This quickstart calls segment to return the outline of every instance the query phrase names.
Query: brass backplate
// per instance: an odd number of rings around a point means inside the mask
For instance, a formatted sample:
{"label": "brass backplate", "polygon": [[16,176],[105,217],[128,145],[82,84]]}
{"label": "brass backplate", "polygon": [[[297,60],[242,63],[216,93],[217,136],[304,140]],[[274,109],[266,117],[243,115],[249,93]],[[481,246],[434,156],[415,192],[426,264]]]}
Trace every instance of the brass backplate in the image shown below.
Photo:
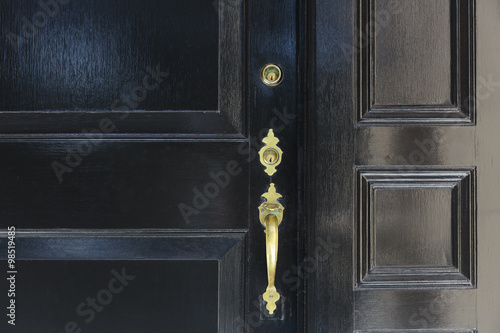
{"label": "brass backplate", "polygon": [[267,192],[261,195],[268,201],[262,203],[259,207],[259,218],[261,223],[265,228],[266,222],[265,223],[266,216],[271,215],[275,215],[278,221],[278,225],[282,223],[283,215],[284,208],[282,204],[276,201],[283,196],[275,191],[276,189],[274,183],[271,183]]}
{"label": "brass backplate", "polygon": [[279,139],[275,137],[272,129],[269,129],[268,135],[262,140],[266,145],[260,149],[259,153],[260,157],[260,162],[265,167],[265,171],[270,177],[277,171],[276,168],[282,161],[282,156],[283,152],[277,145]]}

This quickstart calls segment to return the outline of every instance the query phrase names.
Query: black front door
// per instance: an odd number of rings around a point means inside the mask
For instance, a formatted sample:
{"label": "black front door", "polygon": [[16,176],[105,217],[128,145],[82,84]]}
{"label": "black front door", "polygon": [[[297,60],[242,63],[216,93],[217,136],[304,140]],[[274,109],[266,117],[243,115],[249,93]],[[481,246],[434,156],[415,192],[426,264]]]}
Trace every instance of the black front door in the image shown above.
{"label": "black front door", "polygon": [[6,276],[0,284],[3,313],[2,332],[174,332],[477,333],[498,333],[500,296],[496,281],[500,273],[498,167],[499,46],[500,8],[497,0],[419,0],[299,1],[189,0],[185,1],[119,0],[7,0],[0,2],[0,217],[0,252]]}
{"label": "black front door", "polygon": [[[0,119],[1,257],[6,278],[1,282],[2,332],[131,332],[297,332],[302,324],[302,276],[296,271],[302,240],[299,201],[301,172],[298,148],[301,143],[298,67],[297,3],[235,0],[141,1],[8,0],[0,2]],[[281,297],[271,315],[262,296],[268,285],[265,229],[259,220],[258,208],[272,183],[282,196],[283,220],[279,228],[278,263],[275,284]],[[257,155],[271,127],[284,154],[275,174],[270,178]],[[264,85],[259,72],[268,62],[280,66],[284,78],[278,86]]]}

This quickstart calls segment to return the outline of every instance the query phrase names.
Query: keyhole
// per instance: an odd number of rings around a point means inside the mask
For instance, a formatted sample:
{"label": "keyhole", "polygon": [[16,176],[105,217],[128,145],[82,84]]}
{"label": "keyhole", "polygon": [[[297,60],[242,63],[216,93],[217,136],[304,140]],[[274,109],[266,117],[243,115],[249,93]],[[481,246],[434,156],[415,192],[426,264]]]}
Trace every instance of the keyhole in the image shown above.
{"label": "keyhole", "polygon": [[268,86],[275,86],[279,84],[282,80],[283,76],[281,68],[275,64],[269,64],[262,68],[261,73],[261,78],[262,82]]}
{"label": "keyhole", "polygon": [[268,164],[274,164],[278,161],[279,157],[279,153],[274,149],[272,148],[268,148],[270,149],[266,149],[263,155],[263,157],[264,161]]}

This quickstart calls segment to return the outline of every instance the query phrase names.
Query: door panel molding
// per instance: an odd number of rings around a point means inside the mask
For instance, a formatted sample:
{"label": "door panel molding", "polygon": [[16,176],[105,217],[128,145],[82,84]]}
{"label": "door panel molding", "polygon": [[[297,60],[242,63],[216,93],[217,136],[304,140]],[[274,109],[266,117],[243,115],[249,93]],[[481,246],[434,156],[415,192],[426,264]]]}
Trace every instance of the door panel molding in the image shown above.
{"label": "door panel molding", "polygon": [[[163,230],[122,230],[118,231],[112,230],[82,230],[78,229],[66,230],[26,230],[18,229],[16,233],[17,243],[17,259],[22,260],[122,260],[128,259],[145,260],[226,260],[224,255],[239,243],[244,241],[246,232],[172,232]],[[0,246],[6,247],[7,238],[5,232],[0,232]],[[6,251],[0,257],[6,259]]]}
{"label": "door panel molding", "polygon": [[[357,2],[356,13],[355,40],[353,52],[355,59],[357,78],[357,111],[356,122],[360,125],[437,125],[475,125],[475,32],[475,0],[446,0],[429,2],[409,3],[402,0],[387,1],[362,0]],[[440,1],[445,8],[449,7],[449,18],[443,13],[443,8],[431,8],[432,4],[438,7]],[[430,43],[434,51],[425,52]],[[443,25],[449,25],[449,31],[443,30]],[[377,43],[385,43],[377,51]],[[380,63],[389,59],[393,59],[391,63]],[[377,52],[385,53],[377,56]]]}
{"label": "door panel molding", "polygon": [[[17,257],[17,262],[24,262],[45,260],[58,261],[75,261],[82,260],[89,261],[112,260],[116,261],[133,260],[218,260],[219,301],[218,316],[219,333],[230,333],[237,332],[245,315],[244,310],[245,306],[244,295],[245,250],[246,232],[178,232],[169,232],[147,229],[149,230],[123,230],[119,231],[105,230],[18,230],[16,235]],[[0,249],[6,249],[8,240],[6,232],[0,232]],[[0,258],[6,261],[8,251],[2,251]]]}
{"label": "door panel molding", "polygon": [[[147,137],[147,134],[158,136],[173,136],[182,137],[188,135],[208,136],[219,135],[230,135],[234,137],[244,137],[246,132],[246,122],[244,96],[246,25],[243,0],[231,0],[230,6],[218,1],[209,4],[210,12],[202,14],[205,19],[209,15],[218,17],[218,46],[218,62],[213,64],[218,79],[217,88],[217,109],[172,109],[159,105],[154,109],[141,110],[141,104],[123,100],[121,91],[110,91],[112,87],[104,87],[105,92],[113,97],[107,102],[101,101],[98,107],[78,95],[84,83],[78,84],[78,80],[92,80],[98,82],[113,79],[120,82],[127,79],[126,83],[132,87],[130,96],[136,87],[149,95],[155,93],[172,93],[171,99],[179,99],[178,92],[149,89],[147,76],[150,80],[158,58],[162,64],[167,64],[169,54],[173,52],[177,55],[191,50],[178,49],[166,51],[155,44],[149,48],[140,51],[139,56],[130,49],[128,55],[120,54],[125,59],[132,58],[129,62],[136,65],[144,61],[144,68],[132,68],[140,77],[137,81],[120,72],[115,79],[110,73],[103,77],[105,71],[124,70],[115,55],[104,52],[90,54],[105,63],[112,63],[112,68],[90,70],[86,68],[79,68],[79,54],[59,51],[53,59],[36,60],[41,56],[36,53],[37,47],[19,50],[19,54],[14,51],[7,39],[3,40],[6,45],[2,60],[6,65],[0,76],[6,85],[21,96],[23,92],[15,84],[21,77],[26,85],[32,84],[33,95],[40,94],[39,90],[48,89],[55,102],[55,86],[34,77],[33,82],[28,80],[33,73],[54,73],[54,66],[65,76],[63,82],[68,81],[71,75],[71,87],[65,87],[58,82],[59,99],[64,100],[64,89],[71,89],[75,83],[78,87],[71,92],[77,96],[78,103],[69,98],[64,104],[75,104],[73,109],[53,109],[48,104],[47,109],[29,110],[17,107],[15,100],[4,104],[8,107],[0,108],[0,135],[5,138],[14,135],[50,137],[53,133],[67,138],[86,137],[81,131],[97,129],[103,136],[122,135]],[[72,43],[64,33],[58,30],[52,34],[42,29],[33,39],[34,45],[44,45],[60,38],[56,46]],[[70,25],[75,23],[75,10],[72,3],[59,11],[56,18]],[[126,23],[109,22],[101,18],[95,18],[94,27],[96,31],[122,27]],[[3,25],[6,31],[19,32],[21,19],[16,16],[6,16]],[[157,38],[156,31],[146,30],[143,26],[139,26],[143,35],[129,37],[138,39]],[[118,3],[120,10],[126,11],[138,4],[134,0]],[[29,13],[34,9],[21,3],[14,9],[20,13]],[[184,69],[203,77],[203,68],[189,68],[190,63],[186,63]],[[181,82],[174,81],[168,84],[190,87],[187,75]],[[100,38],[92,45],[92,35],[87,38],[92,48],[101,47],[97,43],[106,43]],[[172,80],[174,75],[161,77],[161,82]],[[96,74],[94,78],[89,79],[83,73],[87,70],[89,75]],[[180,68],[161,68],[166,73]],[[199,89],[193,89],[189,93],[196,95],[200,93]],[[193,86],[204,85],[199,82],[193,82]],[[94,106],[87,111],[86,104]],[[24,62],[33,57],[32,63]],[[102,92],[94,92],[100,98]],[[202,54],[196,59],[204,59]],[[90,30],[81,33],[91,34]],[[110,121],[116,125],[111,128]],[[66,68],[59,64],[68,64]],[[72,62],[76,62],[73,69]]]}
{"label": "door panel molding", "polygon": [[[464,288],[474,288],[476,280],[476,184],[475,167],[434,166],[356,166],[357,188],[357,223],[354,239],[357,241],[353,250],[357,255],[356,288],[441,288],[445,287]],[[380,255],[388,259],[378,260]],[[400,262],[390,262],[396,258]]]}
{"label": "door panel molding", "polygon": [[[0,171],[2,175],[2,193],[5,197],[0,204],[1,209],[8,218],[1,220],[0,226],[5,226],[9,223],[25,229],[44,228],[88,229],[177,228],[202,229],[228,229],[247,228],[248,200],[249,192],[241,190],[248,186],[248,163],[245,155],[237,152],[246,143],[192,140],[162,142],[140,141],[133,142],[105,140],[95,142],[74,140],[60,140],[32,140],[28,143],[19,141],[2,142],[4,158],[0,163]],[[53,167],[54,162],[73,166],[72,171],[58,176]],[[82,148],[92,150],[90,154],[82,155],[80,165],[70,164]]]}

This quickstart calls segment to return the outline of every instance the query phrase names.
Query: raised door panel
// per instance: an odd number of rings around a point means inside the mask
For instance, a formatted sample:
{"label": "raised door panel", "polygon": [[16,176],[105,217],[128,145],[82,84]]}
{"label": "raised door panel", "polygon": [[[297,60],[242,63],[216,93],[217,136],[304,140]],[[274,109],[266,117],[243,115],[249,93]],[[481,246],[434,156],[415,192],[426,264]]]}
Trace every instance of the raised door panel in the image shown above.
{"label": "raised door panel", "polygon": [[[496,262],[498,251],[495,238],[498,218],[498,182],[494,124],[498,123],[496,76],[499,64],[492,55],[498,50],[498,43],[487,26],[498,25],[498,7],[495,1],[444,0],[414,1],[394,0],[352,1],[348,3],[317,0],[311,8],[314,19],[311,71],[310,180],[310,229],[312,242],[308,247],[318,267],[311,273],[309,297],[310,330],[316,332],[356,332],[360,333],[413,332],[494,332],[499,323],[488,304],[497,304],[498,294],[494,286],[500,271]],[[337,245],[326,258],[313,255],[323,237]]]}
{"label": "raised door panel", "polygon": [[[2,302],[16,301],[16,327],[2,321],[0,331],[109,332],[167,331],[178,332],[235,332],[245,317],[245,270],[250,191],[249,178],[249,147],[244,99],[245,18],[243,1],[232,1],[230,7],[222,1],[88,1],[84,3],[62,0],[32,1],[9,1],[0,3],[0,46],[0,152],[3,157],[0,163],[1,228],[0,245],[2,262],[6,263],[8,246],[7,227],[16,227],[15,253],[16,296],[2,296]],[[122,283],[123,291],[117,282],[123,274],[135,277]],[[8,291],[10,284],[4,279],[1,288]]]}
{"label": "raised door panel", "polygon": [[219,141],[203,140],[189,141],[175,140],[147,142],[78,140],[59,140],[13,141],[2,142],[1,149],[4,157],[0,162],[0,169],[3,175],[0,179],[1,189],[4,199],[0,203],[1,211],[4,217],[0,223],[2,228],[14,224],[26,229],[53,228],[102,229],[145,228],[194,229],[219,229],[246,228],[248,219],[248,192],[242,189],[248,188],[248,168],[247,157],[243,154],[238,154],[238,150],[246,146],[244,141]]}
{"label": "raised door panel", "polygon": [[476,280],[476,188],[475,169],[466,167],[452,167],[448,168],[423,166],[415,167],[386,167],[358,167],[357,211],[359,211],[356,232],[355,250],[357,254],[357,273],[356,288],[432,288],[456,287],[474,288]]}
{"label": "raised door panel", "polygon": [[[82,134],[84,130],[98,129],[108,135],[140,133],[169,134],[240,134],[244,131],[243,100],[243,53],[244,49],[243,10],[241,1],[232,1],[230,6],[209,1],[191,0],[181,3],[170,1],[91,1],[84,4],[73,1],[9,1],[0,4],[0,20],[3,33],[0,37],[2,48],[0,75],[0,88],[2,95],[0,102],[0,134]],[[117,124],[113,127],[102,125],[103,118]]]}
{"label": "raised door panel", "polygon": [[[121,232],[84,233],[80,232],[18,232],[16,239],[15,280],[3,280],[0,286],[5,290],[14,290],[15,295],[15,327],[3,322],[4,332],[13,332],[18,330],[44,332],[116,332],[161,331],[167,328],[172,332],[235,332],[239,324],[234,318],[243,318],[244,233],[179,233],[175,235],[162,232],[125,233]],[[8,242],[6,235],[1,235],[0,248],[6,252]]]}
{"label": "raised door panel", "polygon": [[474,95],[475,83],[475,34],[474,1],[462,0],[427,0],[416,2],[400,0],[365,0],[357,2],[355,38],[353,53],[356,57],[358,93],[358,123],[369,125],[399,124],[403,125],[460,124],[469,125],[474,123],[475,99],[470,97]]}
{"label": "raised door panel", "polygon": [[[355,164],[357,179],[354,228],[355,240],[353,248],[358,260],[354,265],[357,278],[354,289],[355,330],[398,330],[409,332],[418,329],[433,329],[438,332],[453,329],[466,331],[476,329],[475,302],[468,300],[475,297],[477,267],[476,262],[476,161],[472,158],[473,146],[467,139],[473,134],[473,127],[444,127],[443,125],[474,125],[475,46],[473,39],[475,32],[474,1],[446,0],[412,2],[395,0],[385,1],[361,1],[357,15],[371,28],[368,42],[360,52],[360,66],[355,68],[361,83],[358,96],[360,101],[367,101],[358,120],[357,142]],[[462,148],[454,150],[451,134],[462,136]],[[437,316],[435,306],[445,305],[446,309]],[[465,156],[459,156],[462,149],[469,151]],[[432,125],[432,130],[425,131],[423,127]],[[426,318],[427,312],[432,312],[435,316]],[[364,68],[368,68],[369,77],[365,76]],[[442,303],[431,303],[436,298]],[[452,298],[455,306],[448,305]]]}
{"label": "raised door panel", "polygon": [[248,189],[248,146],[243,94],[245,38],[243,2],[234,0],[229,7],[226,3],[194,0],[181,4],[174,1],[91,1],[84,5],[73,1],[51,0],[41,2],[27,1],[5,1],[0,4],[3,52],[0,58],[0,136],[3,140],[0,184],[6,197],[2,207],[4,225],[19,223],[24,228],[176,228],[219,229],[246,228]]}

